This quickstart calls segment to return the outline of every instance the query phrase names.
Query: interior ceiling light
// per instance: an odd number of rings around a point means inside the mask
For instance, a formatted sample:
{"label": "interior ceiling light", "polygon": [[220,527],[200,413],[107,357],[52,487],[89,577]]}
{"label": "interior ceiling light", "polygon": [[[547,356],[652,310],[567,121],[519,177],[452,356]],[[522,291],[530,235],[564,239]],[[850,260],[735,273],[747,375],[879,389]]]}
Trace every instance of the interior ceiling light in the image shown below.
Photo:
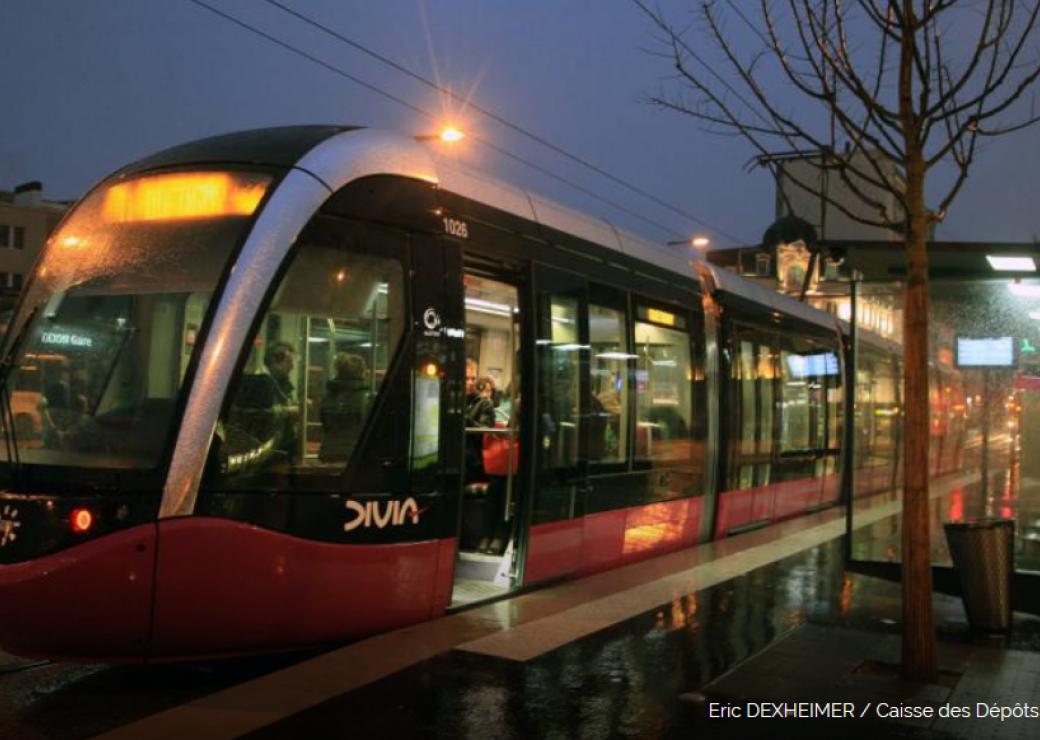
{"label": "interior ceiling light", "polygon": [[987,255],[986,258],[992,269],[996,271],[1013,272],[1036,272],[1036,265],[1033,257],[1023,256],[1003,256]]}

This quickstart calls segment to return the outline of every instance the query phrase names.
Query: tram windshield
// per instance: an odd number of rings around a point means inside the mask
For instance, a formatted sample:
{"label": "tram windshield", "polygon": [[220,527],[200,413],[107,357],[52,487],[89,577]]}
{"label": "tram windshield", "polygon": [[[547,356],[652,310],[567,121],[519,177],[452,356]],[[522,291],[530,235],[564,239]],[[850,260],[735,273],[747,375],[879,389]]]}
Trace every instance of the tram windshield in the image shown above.
{"label": "tram windshield", "polygon": [[15,460],[23,464],[123,470],[151,470],[160,466],[171,432],[177,400],[211,299],[227,263],[271,181],[271,175],[233,172],[171,172],[117,180],[92,192],[49,241],[5,343],[5,407],[1,415],[5,434],[0,460]]}

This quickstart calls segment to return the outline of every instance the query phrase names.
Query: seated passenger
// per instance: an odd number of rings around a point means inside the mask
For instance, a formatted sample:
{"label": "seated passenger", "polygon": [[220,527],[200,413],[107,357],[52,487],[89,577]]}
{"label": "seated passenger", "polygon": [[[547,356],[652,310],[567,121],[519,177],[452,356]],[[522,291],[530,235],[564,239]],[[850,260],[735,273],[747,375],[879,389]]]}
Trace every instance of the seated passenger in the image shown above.
{"label": "seated passenger", "polygon": [[368,387],[368,370],[364,359],[358,355],[340,351],[335,358],[337,374],[335,378],[327,382],[325,395],[321,403],[321,421],[324,432],[318,458],[325,462],[346,461],[355,446],[365,418],[369,398]]}
{"label": "seated passenger", "polygon": [[68,385],[62,381],[57,381],[46,384],[38,405],[41,420],[43,443],[44,447],[55,449],[61,447],[69,432],[80,418],[81,414],[73,405],[73,401]]}

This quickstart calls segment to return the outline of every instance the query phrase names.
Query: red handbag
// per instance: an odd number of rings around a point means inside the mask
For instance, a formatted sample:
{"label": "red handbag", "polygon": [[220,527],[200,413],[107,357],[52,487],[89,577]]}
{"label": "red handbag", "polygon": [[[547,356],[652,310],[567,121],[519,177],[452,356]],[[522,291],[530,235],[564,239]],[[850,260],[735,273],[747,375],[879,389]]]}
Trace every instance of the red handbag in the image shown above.
{"label": "red handbag", "polygon": [[511,445],[507,435],[485,433],[483,439],[482,453],[484,473],[488,475],[505,476],[509,474],[509,457],[511,448],[513,457],[512,468],[513,475],[519,471],[519,447],[515,443]]}

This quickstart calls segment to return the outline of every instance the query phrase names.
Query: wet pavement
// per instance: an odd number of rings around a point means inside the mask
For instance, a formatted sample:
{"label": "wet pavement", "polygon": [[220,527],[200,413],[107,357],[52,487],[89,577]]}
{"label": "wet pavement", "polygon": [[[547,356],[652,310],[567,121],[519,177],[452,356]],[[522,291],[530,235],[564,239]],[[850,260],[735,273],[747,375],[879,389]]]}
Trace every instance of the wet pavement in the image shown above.
{"label": "wet pavement", "polygon": [[254,739],[308,735],[327,736],[340,730],[354,737],[487,738],[655,737],[680,724],[685,710],[679,696],[712,680],[809,618],[810,614],[828,615],[840,609],[843,580],[840,570],[841,548],[835,543],[770,565],[716,587],[674,599],[671,603],[535,659],[522,663],[454,651],[425,662],[251,735]]}
{"label": "wet pavement", "polygon": [[21,659],[0,652],[0,736],[6,740],[37,740],[45,738],[86,738],[115,728],[132,721],[273,671],[312,656],[304,654],[203,663],[167,665],[85,665]]}
{"label": "wet pavement", "polygon": [[[252,738],[319,736],[448,738],[525,737],[568,738],[655,738],[688,737],[694,729],[706,730],[704,705],[690,699],[736,666],[805,624],[855,630],[891,640],[898,634],[899,585],[842,572],[841,541],[834,541],[714,587],[692,594],[530,661],[517,662],[452,651],[248,735]],[[942,640],[962,644],[967,634],[963,611],[957,599],[937,596],[936,618]],[[1040,634],[1040,620],[1022,617],[1016,645],[1029,648]],[[874,737],[878,729],[865,725],[853,730]],[[917,729],[890,728],[894,734],[914,734]],[[827,722],[811,731],[826,732]],[[768,731],[775,735],[780,728],[772,724]]]}

